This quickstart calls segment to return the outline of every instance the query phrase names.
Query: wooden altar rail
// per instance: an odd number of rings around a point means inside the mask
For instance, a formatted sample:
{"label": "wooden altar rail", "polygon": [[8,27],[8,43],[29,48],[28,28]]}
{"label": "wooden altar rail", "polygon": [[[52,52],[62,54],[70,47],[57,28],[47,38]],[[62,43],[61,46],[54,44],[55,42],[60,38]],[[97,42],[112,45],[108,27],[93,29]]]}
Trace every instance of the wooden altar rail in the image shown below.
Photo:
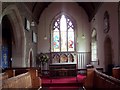
{"label": "wooden altar rail", "polygon": [[98,90],[100,89],[101,90],[120,90],[120,80],[119,80],[115,78],[102,73],[103,72],[100,72],[94,69],[88,69],[87,72],[87,77],[85,82],[85,86],[86,90],[90,90],[92,89],[95,90],[93,89]]}

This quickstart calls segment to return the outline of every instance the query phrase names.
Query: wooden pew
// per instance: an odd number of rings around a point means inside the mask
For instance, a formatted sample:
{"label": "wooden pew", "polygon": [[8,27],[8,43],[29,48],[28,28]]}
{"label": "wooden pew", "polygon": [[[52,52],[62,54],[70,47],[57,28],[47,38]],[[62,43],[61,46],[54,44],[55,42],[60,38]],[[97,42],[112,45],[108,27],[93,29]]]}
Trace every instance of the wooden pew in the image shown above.
{"label": "wooden pew", "polygon": [[97,90],[98,89],[103,90],[107,89],[105,90],[111,90],[109,89],[113,90],[111,89],[116,90],[120,90],[120,80],[119,80],[115,78],[102,73],[102,72],[97,71],[97,70],[93,68],[91,69],[87,69],[87,79],[86,77],[85,85],[84,85],[86,89],[86,90],[93,89]]}
{"label": "wooden pew", "polygon": [[33,87],[37,87],[41,86],[41,80],[39,76],[38,75],[38,70],[34,69],[36,68],[31,68],[29,71],[31,76],[32,84]]}
{"label": "wooden pew", "polygon": [[7,79],[8,79],[8,75],[5,73],[1,73],[0,76],[0,81]]}
{"label": "wooden pew", "polygon": [[2,81],[6,79],[8,79],[8,75],[5,73],[0,73],[0,90],[2,89]]}
{"label": "wooden pew", "polygon": [[14,77],[9,78],[5,80],[3,80],[2,84],[2,88],[8,88],[6,89],[11,88],[32,88],[31,77],[29,72],[25,73]]}
{"label": "wooden pew", "polygon": [[87,88],[92,88],[93,86],[93,82],[94,78],[93,80],[94,76],[94,72],[93,68],[91,69],[87,69],[87,76],[85,81],[85,85],[83,85]]}
{"label": "wooden pew", "polygon": [[7,68],[3,71],[7,72],[5,71],[10,70],[14,71],[14,76],[16,76],[27,72],[31,69],[35,69],[38,70],[38,74],[40,72],[40,68],[34,67],[19,67],[17,68]]}
{"label": "wooden pew", "polygon": [[112,69],[112,76],[118,79],[120,79],[120,67],[116,67]]}
{"label": "wooden pew", "polygon": [[0,73],[0,80],[4,80],[14,76],[14,71],[12,70],[6,70],[6,72]]}
{"label": "wooden pew", "polygon": [[7,78],[2,81],[2,88],[24,88],[22,89],[27,88],[37,88],[41,87],[41,80],[39,76],[38,78],[38,74],[36,69],[29,69],[28,72],[15,76],[11,77],[12,78]]}

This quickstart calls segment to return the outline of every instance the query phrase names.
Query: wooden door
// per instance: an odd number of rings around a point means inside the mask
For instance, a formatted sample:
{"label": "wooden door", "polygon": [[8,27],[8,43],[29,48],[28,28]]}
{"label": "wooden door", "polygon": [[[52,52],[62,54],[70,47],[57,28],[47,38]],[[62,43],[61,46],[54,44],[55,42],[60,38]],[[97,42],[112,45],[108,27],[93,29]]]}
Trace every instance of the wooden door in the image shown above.
{"label": "wooden door", "polygon": [[111,75],[112,71],[111,72],[112,66],[112,47],[111,40],[108,36],[105,40],[104,45],[104,59],[105,63],[104,61],[105,65],[105,72],[110,75]]}

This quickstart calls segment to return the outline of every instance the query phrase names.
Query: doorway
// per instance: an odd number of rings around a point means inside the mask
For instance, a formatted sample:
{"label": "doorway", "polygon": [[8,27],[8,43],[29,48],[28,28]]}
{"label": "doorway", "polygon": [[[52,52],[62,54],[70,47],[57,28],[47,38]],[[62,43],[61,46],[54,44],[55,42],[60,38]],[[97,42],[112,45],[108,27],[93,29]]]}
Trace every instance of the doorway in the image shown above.
{"label": "doorway", "polygon": [[30,67],[32,67],[32,60],[33,62],[32,57],[33,59],[32,55],[32,51],[30,51],[30,57],[29,55],[30,59]]}
{"label": "doorway", "polygon": [[[26,51],[25,53],[26,49],[25,44],[26,41],[24,28],[22,27],[24,27],[23,20],[21,16],[18,8],[14,5],[9,5],[9,6],[4,9],[3,8],[2,17],[2,25],[5,29],[7,28],[9,30],[7,34],[11,35],[9,37],[8,35],[8,40],[6,40],[10,42],[11,50],[9,50],[11,53],[11,57],[10,55],[11,60],[12,64],[11,62],[12,67],[25,67],[26,65],[25,59]],[[10,24],[6,24],[8,21],[9,23]],[[6,27],[11,27],[11,29],[9,28]],[[6,17],[7,19],[7,20],[5,19]],[[5,23],[3,22],[7,22]],[[6,34],[6,31],[5,32]]]}
{"label": "doorway", "polygon": [[14,43],[14,38],[12,25],[7,15],[5,15],[2,20],[2,68],[8,68],[12,67],[12,46]]}
{"label": "doorway", "polygon": [[112,55],[113,57],[112,52],[112,43],[110,37],[106,37],[104,43],[104,56],[105,66],[105,70],[106,74],[111,75],[112,75],[112,70],[113,66],[112,61]]}

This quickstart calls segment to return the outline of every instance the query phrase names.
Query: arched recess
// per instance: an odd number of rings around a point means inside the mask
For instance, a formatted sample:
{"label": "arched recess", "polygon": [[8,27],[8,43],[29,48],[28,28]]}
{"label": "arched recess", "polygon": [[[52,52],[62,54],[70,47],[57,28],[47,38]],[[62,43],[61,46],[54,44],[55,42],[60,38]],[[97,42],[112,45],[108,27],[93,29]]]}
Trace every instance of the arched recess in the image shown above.
{"label": "arched recess", "polygon": [[34,61],[33,56],[33,52],[32,47],[29,52],[28,65],[30,67],[34,66],[33,65],[33,59]]}
{"label": "arched recess", "polygon": [[93,28],[92,31],[92,36],[91,34],[92,42],[91,49],[92,51],[91,50],[92,54],[92,60],[90,61],[98,61],[97,56],[97,32],[95,28]]}
{"label": "arched recess", "polygon": [[25,54],[26,50],[25,45],[26,40],[25,35],[24,28],[22,20],[22,16],[21,18],[18,8],[14,5],[9,5],[8,7],[4,9],[2,15],[2,20],[4,16],[7,16],[11,23],[13,29],[14,43],[16,44],[12,45],[12,67],[24,67],[26,66],[25,61]]}
{"label": "arched recess", "polygon": [[113,57],[112,52],[112,42],[110,37],[108,36],[106,36],[104,43],[104,58],[105,70],[106,74],[111,75],[112,73],[112,66],[113,68],[112,61]]}
{"label": "arched recess", "polygon": [[5,68],[12,67],[12,45],[16,44],[15,43],[14,40],[13,29],[10,21],[7,16],[8,15],[5,15],[2,20],[2,68]]}
{"label": "arched recess", "polygon": [[98,65],[99,65],[98,56],[97,52],[98,53],[97,47],[98,49],[97,44],[97,33],[96,28],[94,28],[92,29],[91,40],[91,63],[96,67]]}

